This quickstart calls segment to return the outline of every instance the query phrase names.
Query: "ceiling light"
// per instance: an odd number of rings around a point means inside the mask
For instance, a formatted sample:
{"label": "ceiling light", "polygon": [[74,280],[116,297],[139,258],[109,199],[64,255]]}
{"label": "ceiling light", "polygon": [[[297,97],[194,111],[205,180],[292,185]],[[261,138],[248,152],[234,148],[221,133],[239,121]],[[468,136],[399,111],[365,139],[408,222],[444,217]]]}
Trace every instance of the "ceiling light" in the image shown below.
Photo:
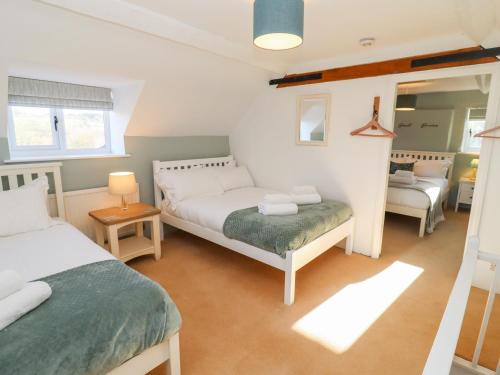
{"label": "ceiling light", "polygon": [[296,47],[302,44],[303,40],[304,10],[304,0],[255,0],[254,5],[254,44],[260,48],[272,50],[284,50]]}
{"label": "ceiling light", "polygon": [[402,95],[398,95],[397,97],[396,110],[399,111],[413,111],[416,109],[417,97],[416,95],[408,94],[404,94]]}

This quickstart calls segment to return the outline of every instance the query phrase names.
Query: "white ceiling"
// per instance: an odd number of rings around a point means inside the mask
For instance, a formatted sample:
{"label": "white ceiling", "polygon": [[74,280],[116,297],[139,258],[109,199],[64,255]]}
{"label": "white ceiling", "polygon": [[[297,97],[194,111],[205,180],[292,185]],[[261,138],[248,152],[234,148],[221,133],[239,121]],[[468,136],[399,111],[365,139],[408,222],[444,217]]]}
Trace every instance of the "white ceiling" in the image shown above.
{"label": "white ceiling", "polygon": [[[481,17],[482,13],[491,14],[490,7],[495,5],[493,0],[321,0],[305,0],[305,33],[303,45],[296,49],[285,52],[268,52],[255,50],[278,58],[290,64],[302,63],[306,61],[325,59],[342,55],[359,53],[363,49],[358,42],[362,37],[376,37],[376,49],[399,44],[405,44],[449,34],[461,33],[475,28],[485,29],[485,16]],[[252,46],[252,30],[253,0],[125,0],[130,3],[179,20],[195,27],[223,37],[228,40],[245,46]],[[461,17],[460,11],[473,1],[480,18],[475,21]],[[464,11],[470,15],[470,11],[467,7]]]}
{"label": "white ceiling", "polygon": [[398,94],[414,94],[438,92],[466,91],[469,90],[479,90],[479,86],[475,76],[464,76],[462,77],[458,77],[439,79],[402,83],[398,85]]}
{"label": "white ceiling", "polygon": [[376,43],[369,50],[380,50],[400,45],[409,45],[427,40],[452,36],[461,40],[459,46],[464,47],[484,43],[488,45],[496,41],[500,43],[500,33],[498,29],[500,18],[500,0],[305,0],[305,19],[304,42],[300,47],[287,51],[265,51],[254,46],[252,40],[253,0],[47,0],[37,0],[46,3],[69,9],[73,11],[146,32],[257,66],[276,73],[283,73],[293,66],[308,62],[358,54],[368,49],[359,45],[359,39],[366,37],[376,37]]}

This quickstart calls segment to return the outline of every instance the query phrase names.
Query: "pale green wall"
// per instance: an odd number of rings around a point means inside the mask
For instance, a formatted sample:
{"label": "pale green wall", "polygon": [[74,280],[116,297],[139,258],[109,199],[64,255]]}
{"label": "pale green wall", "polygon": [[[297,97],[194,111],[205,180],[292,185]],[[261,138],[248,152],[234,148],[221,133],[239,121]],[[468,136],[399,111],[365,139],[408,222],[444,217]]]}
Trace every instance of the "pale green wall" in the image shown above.
{"label": "pale green wall", "polygon": [[[470,90],[466,91],[445,92],[435,93],[426,93],[417,95],[417,109],[454,109],[454,114],[450,141],[448,149],[435,149],[429,148],[428,140],[426,139],[425,132],[421,132],[421,137],[412,136],[412,144],[416,145],[415,150],[426,151],[449,152],[459,152],[461,146],[465,122],[467,114],[467,108],[472,107],[486,107],[488,98],[488,94],[483,94],[478,90]],[[404,140],[396,138],[394,142],[394,149],[398,148],[398,143]],[[402,112],[396,112],[395,123],[398,124],[398,115]]]}
{"label": "pale green wall", "polygon": [[[62,174],[63,187],[64,191],[69,191],[106,186],[109,173],[113,171],[133,171],[140,186],[141,201],[154,203],[152,164],[153,159],[163,161],[225,156],[229,155],[229,141],[227,136],[194,136],[192,137],[125,137],[126,152],[132,156],[125,158],[112,158],[69,160],[63,161]],[[9,157],[7,138],[0,138],[0,164]]]}
{"label": "pale green wall", "polygon": [[[478,90],[470,90],[468,91],[463,91],[419,94],[417,98],[417,109],[454,109],[454,115],[450,141],[448,149],[429,149],[426,144],[427,140],[422,132],[423,137],[412,140],[413,144],[417,144],[414,150],[425,151],[450,152],[456,152],[454,168],[451,184],[451,189],[449,201],[450,207],[455,205],[458,189],[458,182],[461,177],[471,174],[471,170],[469,166],[471,160],[478,157],[478,155],[460,152],[465,122],[467,114],[467,108],[472,107],[487,107],[488,94],[483,94]],[[393,144],[393,148],[398,149],[396,140]],[[396,124],[398,123],[396,111]]]}

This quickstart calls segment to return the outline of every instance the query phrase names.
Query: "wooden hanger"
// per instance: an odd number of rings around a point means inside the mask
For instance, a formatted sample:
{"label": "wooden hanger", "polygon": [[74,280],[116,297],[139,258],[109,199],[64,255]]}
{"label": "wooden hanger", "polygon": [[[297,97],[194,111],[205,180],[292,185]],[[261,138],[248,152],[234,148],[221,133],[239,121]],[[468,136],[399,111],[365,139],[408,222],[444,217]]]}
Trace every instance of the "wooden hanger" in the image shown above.
{"label": "wooden hanger", "polygon": [[[378,96],[374,98],[372,121],[370,121],[364,126],[355,130],[350,133],[353,136],[358,136],[379,137],[394,138],[398,136],[393,132],[386,129],[379,124],[378,119],[379,110],[380,102],[380,97]],[[383,133],[381,134],[377,134],[363,133],[364,131],[369,129],[372,130],[377,130]]]}
{"label": "wooden hanger", "polygon": [[474,137],[485,138],[496,139],[500,139],[500,136],[496,136],[490,135],[489,134],[494,132],[498,130],[500,130],[500,126],[496,126],[496,127],[489,129],[483,131],[474,135]]}

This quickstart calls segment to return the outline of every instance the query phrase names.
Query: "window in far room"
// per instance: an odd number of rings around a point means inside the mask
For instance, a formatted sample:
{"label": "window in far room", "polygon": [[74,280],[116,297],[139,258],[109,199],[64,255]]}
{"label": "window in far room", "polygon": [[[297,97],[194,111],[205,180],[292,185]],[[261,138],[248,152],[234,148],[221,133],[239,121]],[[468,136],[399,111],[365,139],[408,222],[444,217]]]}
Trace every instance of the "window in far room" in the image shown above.
{"label": "window in far room", "polygon": [[486,108],[468,108],[467,115],[464,128],[464,132],[462,146],[462,151],[465,152],[477,153],[480,152],[481,144],[481,138],[475,138],[474,135],[486,129],[485,128]]}
{"label": "window in far room", "polygon": [[9,77],[9,112],[8,130],[11,158],[18,159],[73,157],[93,155],[104,155],[111,154],[110,125],[109,112],[113,107],[110,89],[13,77]]}

